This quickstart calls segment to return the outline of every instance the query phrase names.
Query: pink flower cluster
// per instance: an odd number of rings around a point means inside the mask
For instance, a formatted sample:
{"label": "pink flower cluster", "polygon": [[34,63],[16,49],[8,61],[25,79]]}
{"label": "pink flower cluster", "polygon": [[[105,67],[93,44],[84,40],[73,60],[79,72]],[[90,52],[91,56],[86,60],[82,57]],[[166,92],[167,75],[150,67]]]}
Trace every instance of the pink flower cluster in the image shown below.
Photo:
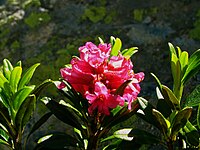
{"label": "pink flower cluster", "polygon": [[[62,78],[70,83],[76,91],[81,93],[88,101],[89,105],[88,111],[91,116],[95,111],[103,114],[108,115],[110,114],[110,110],[117,107],[118,105],[123,106],[125,101],[129,102],[128,103],[128,109],[131,109],[131,104],[137,97],[140,92],[140,87],[139,83],[144,79],[144,73],[142,72],[135,74],[132,69],[133,67],[132,63],[130,59],[126,59],[119,51],[119,56],[110,56],[111,50],[111,44],[100,44],[97,46],[91,42],[87,42],[85,45],[79,48],[80,58],[74,57],[71,61],[71,66],[64,68],[60,70]],[[132,80],[130,84],[126,87],[122,95],[117,95],[116,91],[126,80]],[[57,87],[60,89],[64,88],[64,84],[62,83]]]}

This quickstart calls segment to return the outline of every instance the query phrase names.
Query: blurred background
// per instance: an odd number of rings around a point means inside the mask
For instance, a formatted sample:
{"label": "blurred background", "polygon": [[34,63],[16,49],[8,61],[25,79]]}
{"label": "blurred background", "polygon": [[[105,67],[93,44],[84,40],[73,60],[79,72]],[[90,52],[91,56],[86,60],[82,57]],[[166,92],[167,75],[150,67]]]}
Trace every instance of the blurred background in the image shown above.
{"label": "blurred background", "polygon": [[[157,0],[0,0],[0,66],[4,58],[9,59],[14,65],[17,61],[21,60],[25,69],[40,61],[41,65],[37,70],[32,81],[34,84],[38,84],[48,78],[55,80],[59,80],[59,69],[70,62],[72,55],[78,55],[78,47],[84,45],[88,40],[98,44],[98,37],[101,37],[105,42],[109,42],[110,36],[119,37],[123,43],[123,48],[128,48],[136,45],[140,50],[132,58],[135,72],[144,71],[146,76],[142,86],[141,96],[153,101],[155,94],[155,83],[150,74],[152,72],[157,75],[162,82],[170,87],[172,82],[172,77],[170,72],[169,53],[168,42],[170,42],[175,46],[179,46],[182,50],[186,50],[191,54],[196,50],[200,48],[200,0],[167,0],[163,1]],[[200,73],[198,73],[188,85],[185,92],[185,99],[188,95],[200,82]],[[62,125],[56,125],[55,120],[50,123],[39,130],[35,136],[42,134],[47,130],[55,129],[66,130],[66,128],[60,129]],[[47,111],[40,103],[35,118]],[[55,90],[50,89],[47,93],[54,95]],[[133,124],[129,122],[122,126]],[[37,119],[31,119],[34,123]]]}

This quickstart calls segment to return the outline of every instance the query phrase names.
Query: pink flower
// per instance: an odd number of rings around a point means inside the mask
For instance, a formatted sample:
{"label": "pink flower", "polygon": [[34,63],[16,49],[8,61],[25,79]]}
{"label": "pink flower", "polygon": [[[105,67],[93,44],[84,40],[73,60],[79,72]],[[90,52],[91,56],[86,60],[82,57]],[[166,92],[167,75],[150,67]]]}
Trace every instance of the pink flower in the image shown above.
{"label": "pink flower", "polygon": [[94,71],[92,67],[86,62],[77,58],[73,58],[71,62],[72,66],[70,67],[63,68],[60,70],[61,74],[62,77],[72,85],[75,90],[83,94],[92,86],[95,76],[94,74],[93,76],[93,71]]}
{"label": "pink flower", "polygon": [[[111,48],[111,44],[100,44],[97,46],[91,42],[87,42],[85,45],[79,48],[80,58],[76,57],[71,60],[71,66],[68,66],[60,70],[62,78],[71,84],[76,91],[81,93],[83,97],[87,99],[89,104],[88,112],[91,116],[96,109],[98,112],[106,115],[110,115],[110,110],[118,106],[118,105],[123,106],[125,101],[129,102],[128,103],[128,109],[131,110],[131,104],[137,97],[140,92],[140,87],[139,83],[144,79],[144,73],[137,73],[136,75],[132,69],[133,65],[130,59],[126,59],[120,52],[118,56],[110,56]],[[125,88],[122,96],[116,94],[116,90],[126,81],[131,79],[131,83]],[[60,89],[62,89],[66,86],[63,82],[56,86]]]}
{"label": "pink flower", "polygon": [[118,96],[114,95],[109,93],[109,91],[106,86],[102,83],[100,82],[96,82],[95,85],[94,93],[90,94],[92,93],[86,92],[86,94],[85,95],[87,100],[88,100],[91,105],[88,109],[88,113],[89,111],[90,115],[92,115],[94,110],[97,109],[99,113],[106,114],[104,115],[108,115],[110,114],[110,110],[108,110],[114,108],[118,105],[123,103],[124,102],[120,102]]}
{"label": "pink flower", "polygon": [[99,46],[98,47],[91,42],[88,42],[85,44],[86,45],[79,48],[80,54],[80,58],[86,62],[88,62],[91,67],[95,68],[97,73],[101,73],[102,72],[106,62],[107,62],[108,59],[110,55],[109,56],[111,49],[111,48],[110,44],[99,44]]}

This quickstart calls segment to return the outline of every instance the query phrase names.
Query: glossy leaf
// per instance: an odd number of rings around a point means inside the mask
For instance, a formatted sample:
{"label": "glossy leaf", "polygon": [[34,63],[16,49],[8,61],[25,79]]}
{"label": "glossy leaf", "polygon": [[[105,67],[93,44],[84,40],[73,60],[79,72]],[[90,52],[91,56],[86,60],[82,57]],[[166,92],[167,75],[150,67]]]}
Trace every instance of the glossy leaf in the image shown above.
{"label": "glossy leaf", "polygon": [[160,137],[158,137],[144,130],[138,129],[132,129],[128,136],[133,137],[134,137],[134,141],[138,142],[136,143],[145,144],[151,144],[160,143],[162,142]]}
{"label": "glossy leaf", "polygon": [[115,44],[115,39],[116,41],[115,37],[111,36],[110,38],[110,42],[112,46]]}
{"label": "glossy leaf", "polygon": [[170,126],[170,122],[158,111],[154,109],[153,108],[152,113],[156,118],[156,119],[159,124],[159,128],[164,135],[166,139],[168,136],[168,131],[170,130],[168,130]]}
{"label": "glossy leaf", "polygon": [[14,68],[11,73],[10,80],[10,85],[13,93],[17,92],[18,84],[21,78],[22,70],[22,68],[18,66]]}
{"label": "glossy leaf", "polygon": [[6,133],[8,132],[6,132],[2,129],[0,127],[0,136],[3,140],[8,141],[9,137],[10,136]]}
{"label": "glossy leaf", "polygon": [[164,99],[165,101],[166,99],[166,101],[171,108],[175,110],[179,110],[180,108],[180,102],[179,101],[174,94],[167,86],[163,85],[162,84],[162,88]]}
{"label": "glossy leaf", "polygon": [[175,54],[177,57],[176,51],[174,47],[171,43],[168,43],[170,49],[170,53],[173,54]]}
{"label": "glossy leaf", "polygon": [[25,124],[29,121],[32,114],[35,109],[36,105],[36,99],[35,95],[32,95],[30,96],[24,100],[19,109],[16,115],[15,121],[16,125],[16,126],[18,129],[18,130],[22,131],[24,126],[25,126]]}
{"label": "glossy leaf", "polygon": [[186,139],[188,143],[194,146],[198,146],[200,142],[200,136],[198,130],[188,121],[184,127],[183,130],[184,130]]}
{"label": "glossy leaf", "polygon": [[152,73],[151,74],[154,78],[156,81],[158,85],[159,90],[162,91],[162,85],[160,81],[156,75]]}
{"label": "glossy leaf", "polygon": [[73,127],[78,128],[76,129],[82,130],[82,128],[80,124],[79,120],[77,120],[77,119],[72,112],[67,109],[67,107],[52,100],[45,98],[42,99],[42,100],[50,111],[60,120],[67,124],[72,126]]}
{"label": "glossy leaf", "polygon": [[32,95],[33,93],[36,97],[36,100],[38,98],[41,93],[45,88],[49,86],[53,83],[52,80],[48,79],[43,82],[32,91]]}
{"label": "glossy leaf", "polygon": [[115,131],[113,135],[114,135],[114,137],[124,140],[130,141],[133,140],[134,137],[129,136],[129,132],[130,133],[132,129],[131,128],[127,128],[125,129],[121,129],[117,131]]}
{"label": "glossy leaf", "polygon": [[180,129],[184,127],[186,124],[191,115],[192,111],[192,108],[191,107],[187,107],[183,109],[178,112],[172,122],[171,126],[172,130],[171,133],[172,131],[172,136],[176,136]]}
{"label": "glossy leaf", "polygon": [[52,114],[53,113],[49,112],[47,113],[40,118],[33,126],[30,131],[27,137],[27,140],[29,138],[31,134],[43,125],[52,115]]}
{"label": "glossy leaf", "polygon": [[154,106],[150,104],[147,100],[141,97],[138,97],[138,101],[140,105],[141,109],[142,110],[137,111],[136,115],[138,116],[147,122],[153,125],[158,128],[159,128],[159,124],[156,119],[156,117],[151,113],[154,111],[152,111],[154,108]]}
{"label": "glossy leaf", "polygon": [[49,134],[43,137],[38,140],[38,144],[35,149],[35,150],[44,149],[56,149],[54,150],[63,149],[69,147],[69,146],[74,147],[78,147],[78,142],[75,138],[70,135],[63,133],[51,133],[53,134]]}
{"label": "glossy leaf", "polygon": [[14,110],[17,112],[19,108],[23,102],[29,95],[34,89],[36,87],[33,85],[31,86],[27,86],[22,89],[15,94],[12,102]]}
{"label": "glossy leaf", "polygon": [[32,77],[34,73],[36,68],[40,65],[40,63],[36,63],[38,64],[35,64],[28,69],[24,74],[21,79],[19,83],[19,87],[18,88],[19,90],[23,88],[24,86],[28,84]]}
{"label": "glossy leaf", "polygon": [[118,38],[117,37],[111,51],[111,56],[117,56],[122,46],[122,43],[120,39]]}
{"label": "glossy leaf", "polygon": [[131,47],[131,48],[123,50],[122,53],[123,56],[127,59],[128,59],[134,54],[138,51],[138,47]]}
{"label": "glossy leaf", "polygon": [[200,69],[200,49],[196,51],[191,55],[190,59],[189,57],[188,66],[183,77],[181,81],[183,85],[188,81],[189,81],[189,79],[193,77]]}
{"label": "glossy leaf", "polygon": [[8,84],[8,81],[4,76],[1,71],[0,74],[0,87],[3,88],[4,88],[4,84],[7,82]]}
{"label": "glossy leaf", "polygon": [[103,44],[104,44],[104,42],[101,37],[98,37],[100,43]]}
{"label": "glossy leaf", "polygon": [[9,60],[5,59],[3,61],[3,73],[5,77],[9,80],[10,80],[11,71],[13,70],[13,67]]}
{"label": "glossy leaf", "polygon": [[181,53],[181,54],[179,59],[181,64],[181,70],[182,74],[181,72],[181,77],[183,77],[183,75],[184,75],[188,65],[188,52],[184,51]]}
{"label": "glossy leaf", "polygon": [[167,103],[164,99],[159,99],[157,103],[157,106],[156,107],[158,111],[162,113],[165,118],[169,117],[172,111],[171,110],[171,109]]}
{"label": "glossy leaf", "polygon": [[193,107],[198,106],[200,103],[200,91],[199,93],[200,89],[200,85],[199,85],[196,87],[195,88],[186,99],[185,102],[184,106]]}

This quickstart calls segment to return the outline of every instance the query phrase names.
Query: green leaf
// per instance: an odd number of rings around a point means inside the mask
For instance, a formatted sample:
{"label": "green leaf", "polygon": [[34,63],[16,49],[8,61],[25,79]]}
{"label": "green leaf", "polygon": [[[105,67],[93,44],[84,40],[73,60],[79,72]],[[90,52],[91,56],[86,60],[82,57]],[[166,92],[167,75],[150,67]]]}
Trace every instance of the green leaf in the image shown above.
{"label": "green leaf", "polygon": [[172,121],[171,128],[172,128],[171,132],[173,137],[177,135],[177,134],[180,130],[182,128],[185,126],[192,113],[192,109],[191,107],[187,107],[183,109],[178,112]]}
{"label": "green leaf", "polygon": [[138,47],[131,47],[131,48],[123,50],[122,53],[123,56],[127,59],[128,59],[134,54],[138,51]]}
{"label": "green leaf", "polygon": [[10,80],[11,71],[13,70],[13,67],[9,60],[5,59],[3,61],[3,72],[5,77],[9,80]]}
{"label": "green leaf", "polygon": [[131,128],[127,128],[125,129],[121,129],[117,131],[115,131],[113,135],[114,135],[114,137],[124,140],[130,141],[133,140],[134,137],[129,136],[129,132],[130,133],[132,129]]}
{"label": "green leaf", "polygon": [[138,142],[136,143],[144,144],[148,144],[161,143],[161,138],[154,135],[144,130],[138,129],[132,129],[128,136],[133,137],[134,137],[134,141]]}
{"label": "green leaf", "polygon": [[184,51],[183,51],[180,56],[179,61],[180,59],[181,69],[181,79],[185,73],[186,70],[188,65],[188,52]]}
{"label": "green leaf", "polygon": [[154,108],[155,107],[151,104],[145,99],[141,97],[138,97],[138,101],[140,105],[141,109],[142,110],[137,111],[136,115],[138,116],[147,122],[153,125],[158,128],[159,128],[159,123],[158,123],[156,118],[153,114],[152,112],[154,111],[152,111]]}
{"label": "green leaf", "polygon": [[193,77],[200,69],[200,49],[196,51],[191,55],[190,59],[189,57],[188,66],[183,77],[181,81],[184,86],[186,82],[190,80],[189,79]]}
{"label": "green leaf", "polygon": [[199,104],[197,114],[197,125],[200,130],[200,102]]}
{"label": "green leaf", "polygon": [[196,87],[195,88],[186,99],[185,102],[184,106],[193,107],[198,106],[200,102],[200,85],[199,85]]}
{"label": "green leaf", "polygon": [[123,140],[119,139],[117,140],[116,140],[112,142],[108,145],[103,148],[103,150],[117,150],[118,146],[118,144],[119,146],[122,141]]}
{"label": "green leaf", "polygon": [[9,134],[8,136],[7,132],[0,128],[0,136],[4,139],[2,140],[8,141],[9,137]]}
{"label": "green leaf", "polygon": [[20,90],[16,93],[15,94],[12,102],[14,110],[17,112],[19,108],[23,102],[29,95],[34,89],[35,87],[35,85],[31,85],[33,86],[27,86]]}
{"label": "green leaf", "polygon": [[167,103],[164,99],[159,99],[156,107],[158,111],[162,113],[165,118],[168,118],[172,112],[171,109]]}
{"label": "green leaf", "polygon": [[115,39],[116,41],[115,37],[111,36],[110,38],[110,42],[112,46],[112,48],[115,43]]}
{"label": "green leaf", "polygon": [[101,37],[98,37],[99,40],[101,44],[104,44],[104,42]]}
{"label": "green leaf", "polygon": [[11,147],[9,143],[7,141],[0,139],[0,144],[5,145],[9,147],[8,149],[11,149]]}
{"label": "green leaf", "polygon": [[13,93],[17,92],[18,88],[17,90],[18,87],[18,84],[21,78],[22,70],[22,68],[18,66],[14,68],[11,73],[10,80],[10,85]]}
{"label": "green leaf", "polygon": [[36,100],[38,98],[41,93],[45,88],[49,86],[53,83],[52,80],[48,79],[43,82],[33,90],[32,95],[33,93],[36,97]]}
{"label": "green leaf", "polygon": [[28,84],[32,77],[34,73],[36,68],[41,64],[39,63],[38,63],[34,65],[29,68],[22,77],[19,83],[19,87],[18,88],[19,90],[23,88],[26,84]]}
{"label": "green leaf", "polygon": [[16,116],[15,121],[16,126],[19,131],[22,131],[24,127],[29,120],[32,114],[35,109],[36,105],[36,99],[35,95],[30,95],[29,97],[24,100],[19,109],[17,112]]}
{"label": "green leaf", "polygon": [[43,98],[42,101],[47,107],[57,118],[65,123],[82,131],[83,129],[80,123],[71,111],[68,110],[67,107],[52,100],[47,98]]}
{"label": "green leaf", "polygon": [[154,78],[156,81],[158,85],[159,90],[162,91],[162,85],[160,81],[155,74],[151,73],[151,74]]}
{"label": "green leaf", "polygon": [[52,114],[53,113],[49,112],[47,113],[40,118],[33,126],[30,131],[27,137],[27,140],[29,138],[31,134],[43,125],[52,115]]}
{"label": "green leaf", "polygon": [[117,56],[122,46],[122,43],[120,39],[118,38],[117,37],[111,51],[111,56]]}
{"label": "green leaf", "polygon": [[179,101],[174,94],[167,86],[163,85],[162,84],[162,89],[163,93],[162,91],[164,99],[173,110],[180,110],[180,102]]}
{"label": "green leaf", "polygon": [[62,149],[66,148],[65,149],[70,146],[73,147],[78,147],[78,143],[77,139],[73,137],[70,135],[63,133],[58,133],[60,132],[56,133],[49,134],[43,137],[38,140],[38,144],[35,149],[52,149],[59,150],[57,149]]}
{"label": "green leaf", "polygon": [[168,43],[170,49],[170,53],[173,54],[175,54],[177,57],[176,51],[174,47],[171,43]]}
{"label": "green leaf", "polygon": [[168,134],[169,130],[168,130],[170,126],[170,122],[158,111],[155,109],[154,110],[153,108],[152,113],[156,118],[156,119],[159,124],[159,128],[164,135],[166,139],[168,136]]}
{"label": "green leaf", "polygon": [[200,138],[198,130],[188,121],[184,127],[183,129],[185,133],[186,141],[190,144],[194,146],[198,146],[200,142],[199,139]]}
{"label": "green leaf", "polygon": [[8,84],[8,81],[4,76],[1,71],[0,74],[0,87],[3,88],[4,88],[4,84],[7,82]]}

